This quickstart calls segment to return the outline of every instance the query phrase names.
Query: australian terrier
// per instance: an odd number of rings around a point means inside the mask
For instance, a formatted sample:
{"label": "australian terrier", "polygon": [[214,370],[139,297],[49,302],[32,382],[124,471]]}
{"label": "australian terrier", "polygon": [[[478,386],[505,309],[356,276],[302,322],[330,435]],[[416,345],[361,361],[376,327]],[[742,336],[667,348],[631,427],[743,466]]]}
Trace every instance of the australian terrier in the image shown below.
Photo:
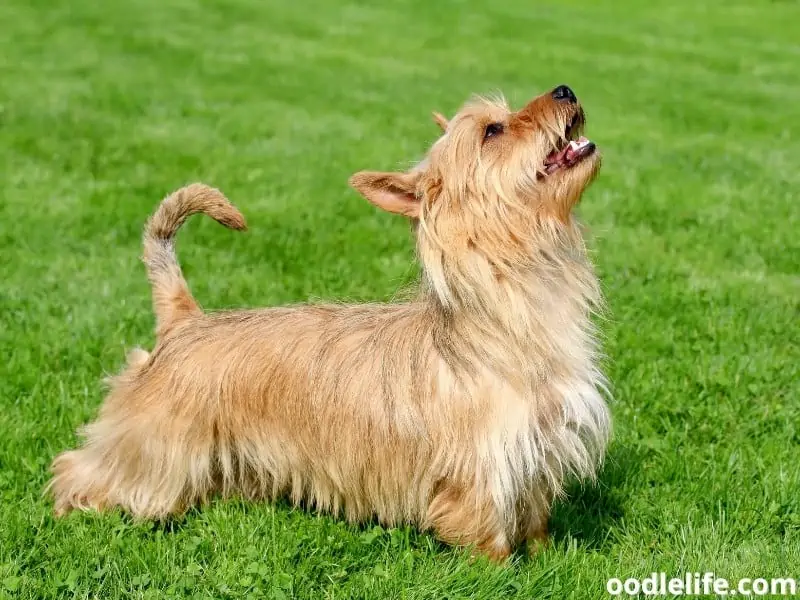
{"label": "australian terrier", "polygon": [[592,315],[602,304],[601,292],[572,210],[598,171],[601,162],[594,144],[582,136],[585,114],[571,89],[561,85],[514,112],[501,100],[475,99],[450,120],[434,115],[443,131],[424,159],[408,172],[358,172],[349,184],[376,206],[411,219],[423,277],[413,302],[386,304],[324,304],[204,313],[191,295],[175,256],[174,237],[188,216],[200,212],[233,229],[245,229],[243,216],[218,190],[197,183],[178,190],[163,201],[144,229],[144,258],[152,288],[158,339],[152,352],[133,350],[122,373],[110,379],[110,390],[97,419],[82,430],[83,446],[55,458],[50,486],[57,512],[120,507],[137,517],[163,519],[216,495],[238,494],[253,499],[286,496],[358,522],[373,517],[386,524],[413,523],[451,544],[465,545],[501,561],[523,540],[536,547],[546,540],[550,507],[569,477],[593,477],[611,430]]}

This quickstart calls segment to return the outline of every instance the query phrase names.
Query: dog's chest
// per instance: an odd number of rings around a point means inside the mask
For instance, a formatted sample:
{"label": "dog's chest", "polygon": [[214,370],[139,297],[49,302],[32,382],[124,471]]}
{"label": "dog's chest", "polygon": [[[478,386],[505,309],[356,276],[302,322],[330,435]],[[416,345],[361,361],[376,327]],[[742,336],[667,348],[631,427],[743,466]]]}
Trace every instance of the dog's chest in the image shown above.
{"label": "dog's chest", "polygon": [[580,477],[591,476],[603,454],[610,427],[610,420],[607,405],[601,394],[603,383],[599,373],[593,378],[590,373],[582,377],[565,378],[534,387],[527,393],[521,393],[507,386],[491,400],[492,407],[487,429],[479,450],[494,472],[495,484],[508,491],[523,492],[533,485],[540,485],[543,479],[559,490],[565,476],[570,474]]}

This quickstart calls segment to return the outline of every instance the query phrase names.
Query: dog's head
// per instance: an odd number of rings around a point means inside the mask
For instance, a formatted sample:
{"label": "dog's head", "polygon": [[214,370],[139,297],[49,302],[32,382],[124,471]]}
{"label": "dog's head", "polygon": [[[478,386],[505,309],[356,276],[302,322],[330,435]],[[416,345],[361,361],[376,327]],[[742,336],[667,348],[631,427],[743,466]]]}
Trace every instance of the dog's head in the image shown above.
{"label": "dog's head", "polygon": [[[434,114],[435,120],[443,130],[443,135],[432,147],[425,160],[407,173],[359,172],[350,179],[351,185],[376,205],[388,211],[422,219],[450,210],[488,210],[494,204],[519,202],[542,218],[551,217],[565,220],[599,169],[600,161],[595,145],[582,135],[586,115],[571,88],[560,86],[534,99],[519,111],[514,112],[502,101],[479,99],[469,102],[449,123],[442,115]],[[508,207],[497,206],[501,211]]]}
{"label": "dog's head", "polygon": [[560,86],[532,100],[520,110],[512,111],[504,101],[477,99],[467,104],[449,122],[439,114],[433,116],[444,132],[420,163],[408,172],[358,172],[349,183],[372,203],[388,211],[412,217],[418,232],[421,257],[424,263],[434,260],[447,264],[452,258],[462,263],[478,254],[496,271],[504,264],[517,263],[535,248],[537,239],[572,224],[571,211],[599,170],[600,158],[594,144],[582,135],[586,116],[574,93],[566,86]]}

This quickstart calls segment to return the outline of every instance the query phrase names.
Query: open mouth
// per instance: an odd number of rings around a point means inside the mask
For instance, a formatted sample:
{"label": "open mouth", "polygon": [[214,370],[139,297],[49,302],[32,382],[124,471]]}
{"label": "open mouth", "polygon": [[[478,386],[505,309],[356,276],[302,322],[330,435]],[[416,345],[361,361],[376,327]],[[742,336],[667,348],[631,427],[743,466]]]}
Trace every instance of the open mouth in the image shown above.
{"label": "open mouth", "polygon": [[580,112],[575,114],[571,122],[566,126],[563,137],[559,141],[555,149],[547,157],[544,162],[544,171],[548,175],[561,169],[568,169],[574,166],[593,153],[596,148],[595,144],[581,134],[584,123],[583,114]]}

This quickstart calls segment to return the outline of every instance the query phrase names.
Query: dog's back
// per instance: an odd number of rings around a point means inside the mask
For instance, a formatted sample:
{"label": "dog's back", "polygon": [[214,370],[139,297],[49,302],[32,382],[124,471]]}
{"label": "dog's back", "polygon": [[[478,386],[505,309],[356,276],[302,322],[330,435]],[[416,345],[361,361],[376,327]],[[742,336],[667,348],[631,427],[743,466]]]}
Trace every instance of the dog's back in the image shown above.
{"label": "dog's back", "polygon": [[[185,314],[164,331],[152,352],[136,351],[124,372],[110,380],[111,389],[98,419],[83,429],[84,447],[61,455],[54,461],[52,488],[59,514],[73,508],[96,509],[119,505],[138,517],[161,518],[176,514],[216,493],[238,493],[253,499],[286,495],[357,520],[376,514],[385,523],[421,520],[433,487],[444,472],[431,467],[431,455],[437,445],[435,438],[459,435],[437,426],[435,432],[423,429],[431,417],[430,392],[436,376],[424,366],[430,364],[431,336],[425,329],[422,305],[368,305],[333,305]],[[374,388],[377,371],[385,385]]]}

